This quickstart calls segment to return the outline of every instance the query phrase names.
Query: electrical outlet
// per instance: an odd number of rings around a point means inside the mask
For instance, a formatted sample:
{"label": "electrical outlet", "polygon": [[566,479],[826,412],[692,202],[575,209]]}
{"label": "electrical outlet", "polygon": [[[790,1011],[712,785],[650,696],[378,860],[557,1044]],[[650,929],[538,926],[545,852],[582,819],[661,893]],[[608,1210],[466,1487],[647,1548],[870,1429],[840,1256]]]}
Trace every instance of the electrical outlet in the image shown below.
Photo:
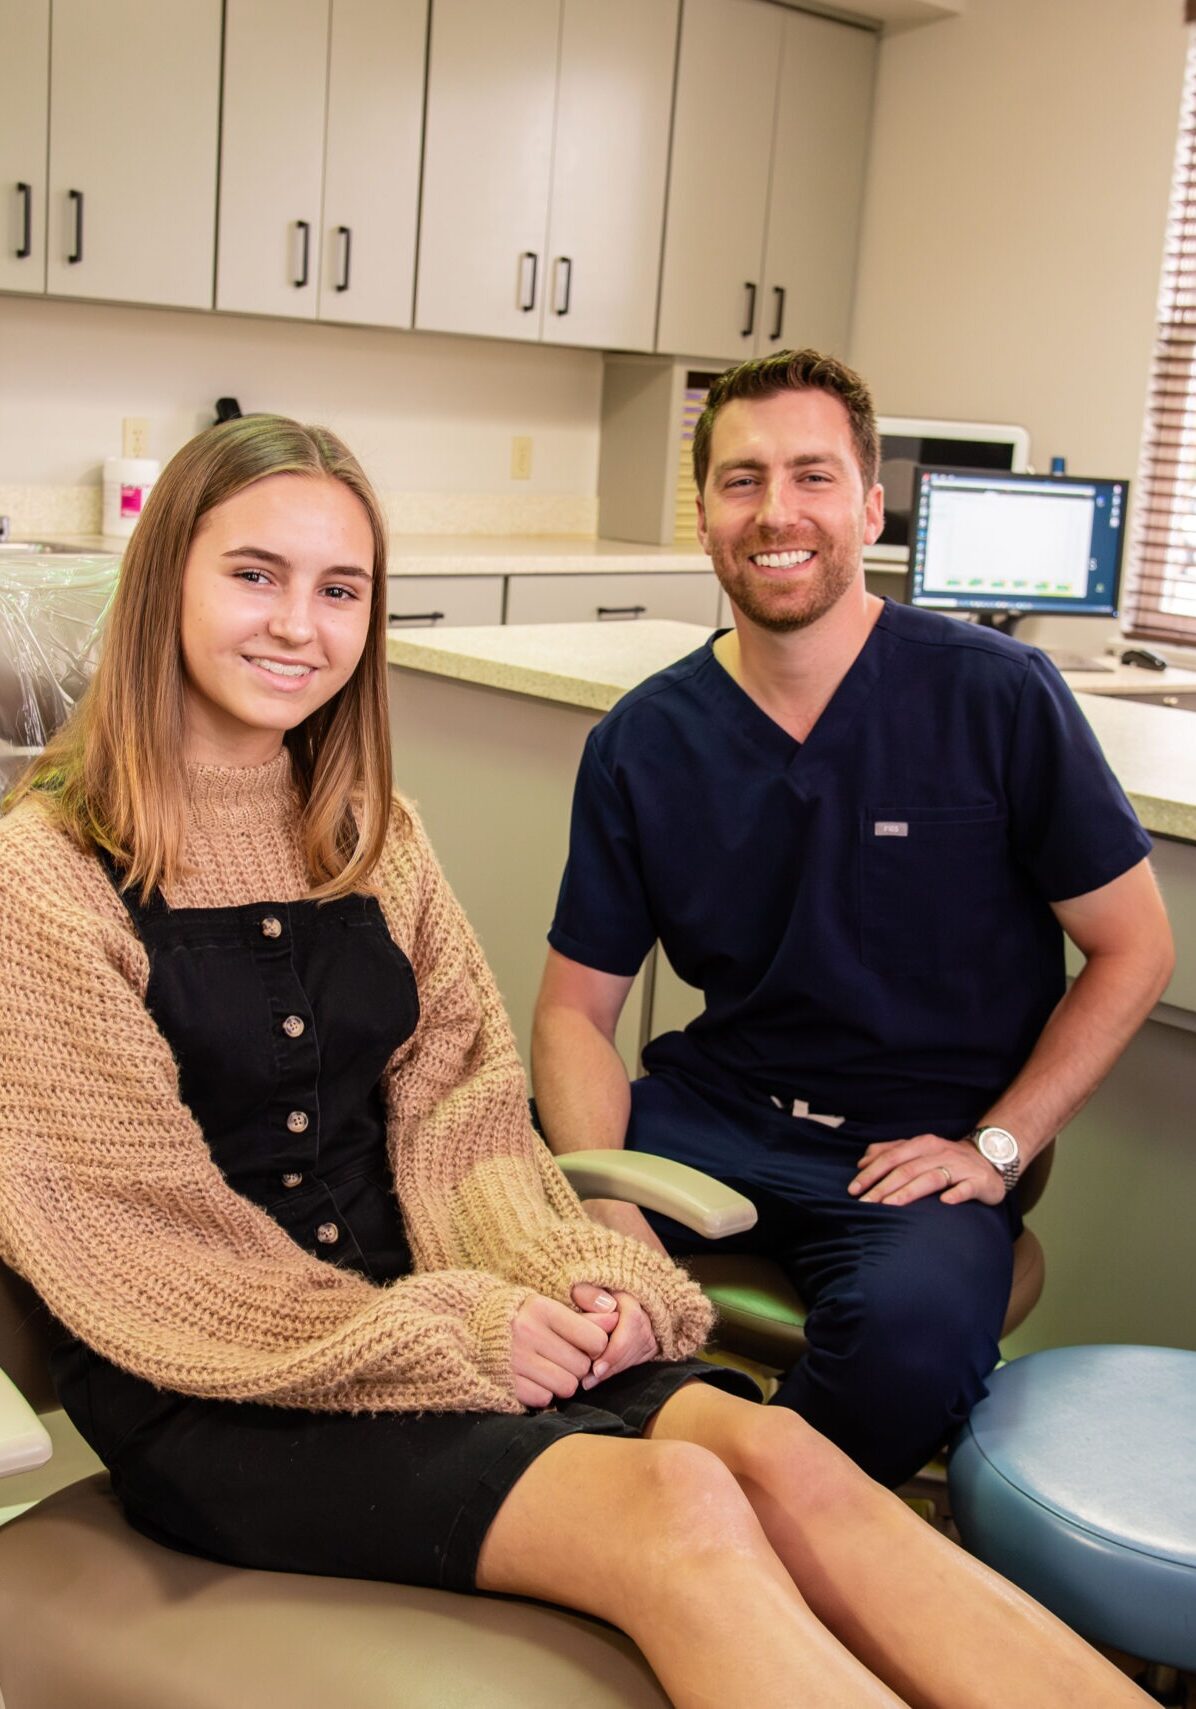
{"label": "electrical outlet", "polygon": [[127,458],[144,458],[149,456],[149,419],[129,417],[122,421],[122,455]]}
{"label": "electrical outlet", "polygon": [[511,455],[511,479],[529,480],[532,472],[532,437],[519,435],[512,438]]}

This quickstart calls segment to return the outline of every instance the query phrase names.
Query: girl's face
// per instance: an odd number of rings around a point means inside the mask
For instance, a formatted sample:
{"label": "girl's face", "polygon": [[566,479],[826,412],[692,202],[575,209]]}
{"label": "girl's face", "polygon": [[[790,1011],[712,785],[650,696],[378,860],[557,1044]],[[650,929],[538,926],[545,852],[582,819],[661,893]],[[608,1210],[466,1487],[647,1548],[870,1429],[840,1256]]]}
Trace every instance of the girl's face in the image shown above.
{"label": "girl's face", "polygon": [[283,735],[328,701],[350,679],[362,655],[369,632],[374,565],[373,535],[365,507],[344,483],[328,477],[284,474],[262,478],[208,512],[198,524],[185,561],[182,590],[181,637],[185,686],[185,752],[192,762],[234,766],[264,765],[279,753]]}

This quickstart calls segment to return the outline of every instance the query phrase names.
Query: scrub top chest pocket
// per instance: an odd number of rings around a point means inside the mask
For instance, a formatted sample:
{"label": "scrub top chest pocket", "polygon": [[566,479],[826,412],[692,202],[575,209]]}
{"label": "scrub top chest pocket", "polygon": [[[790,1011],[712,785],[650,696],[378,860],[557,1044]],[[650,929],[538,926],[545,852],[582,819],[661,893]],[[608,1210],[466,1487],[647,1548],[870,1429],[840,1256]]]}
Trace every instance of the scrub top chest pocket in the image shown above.
{"label": "scrub top chest pocket", "polygon": [[1006,815],[995,806],[908,808],[889,803],[866,808],[860,824],[859,865],[860,949],[863,965],[878,973],[906,978],[937,977],[967,968],[990,951],[1011,895],[1011,863]]}

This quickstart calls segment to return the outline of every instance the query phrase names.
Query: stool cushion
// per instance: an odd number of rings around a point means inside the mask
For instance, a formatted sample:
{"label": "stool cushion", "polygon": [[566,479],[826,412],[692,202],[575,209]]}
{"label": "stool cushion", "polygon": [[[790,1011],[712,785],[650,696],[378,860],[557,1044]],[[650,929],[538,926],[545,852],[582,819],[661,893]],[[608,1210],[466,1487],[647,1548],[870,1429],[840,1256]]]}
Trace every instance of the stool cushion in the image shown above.
{"label": "stool cushion", "polygon": [[68,1487],[0,1529],[0,1699],[12,1709],[153,1709],[186,1704],[187,1709],[227,1709],[236,1705],[284,1705],[295,1709],[465,1709],[484,1703],[487,1709],[666,1709],[667,1700],[638,1650],[623,1634],[605,1625],[542,1604],[363,1581],[243,1570],[169,1550],[135,1533],[124,1520],[105,1473]]}
{"label": "stool cushion", "polygon": [[1186,1669],[1196,1665],[1196,1353],[1149,1347],[1111,1345],[1054,1349],[1026,1356],[992,1374],[989,1396],[977,1405],[953,1447],[949,1469],[952,1514],[967,1549],[1024,1588],[1083,1635],[1142,1658]]}

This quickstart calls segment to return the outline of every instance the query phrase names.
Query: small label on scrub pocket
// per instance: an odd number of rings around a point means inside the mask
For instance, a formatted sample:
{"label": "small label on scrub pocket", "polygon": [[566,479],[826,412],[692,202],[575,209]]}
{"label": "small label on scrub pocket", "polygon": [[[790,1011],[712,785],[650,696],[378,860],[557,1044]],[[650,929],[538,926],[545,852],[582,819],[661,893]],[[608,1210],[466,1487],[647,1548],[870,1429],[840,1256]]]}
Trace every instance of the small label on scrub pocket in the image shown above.
{"label": "small label on scrub pocket", "polygon": [[908,823],[904,821],[879,820],[874,823],[874,836],[879,837],[908,837]]}

